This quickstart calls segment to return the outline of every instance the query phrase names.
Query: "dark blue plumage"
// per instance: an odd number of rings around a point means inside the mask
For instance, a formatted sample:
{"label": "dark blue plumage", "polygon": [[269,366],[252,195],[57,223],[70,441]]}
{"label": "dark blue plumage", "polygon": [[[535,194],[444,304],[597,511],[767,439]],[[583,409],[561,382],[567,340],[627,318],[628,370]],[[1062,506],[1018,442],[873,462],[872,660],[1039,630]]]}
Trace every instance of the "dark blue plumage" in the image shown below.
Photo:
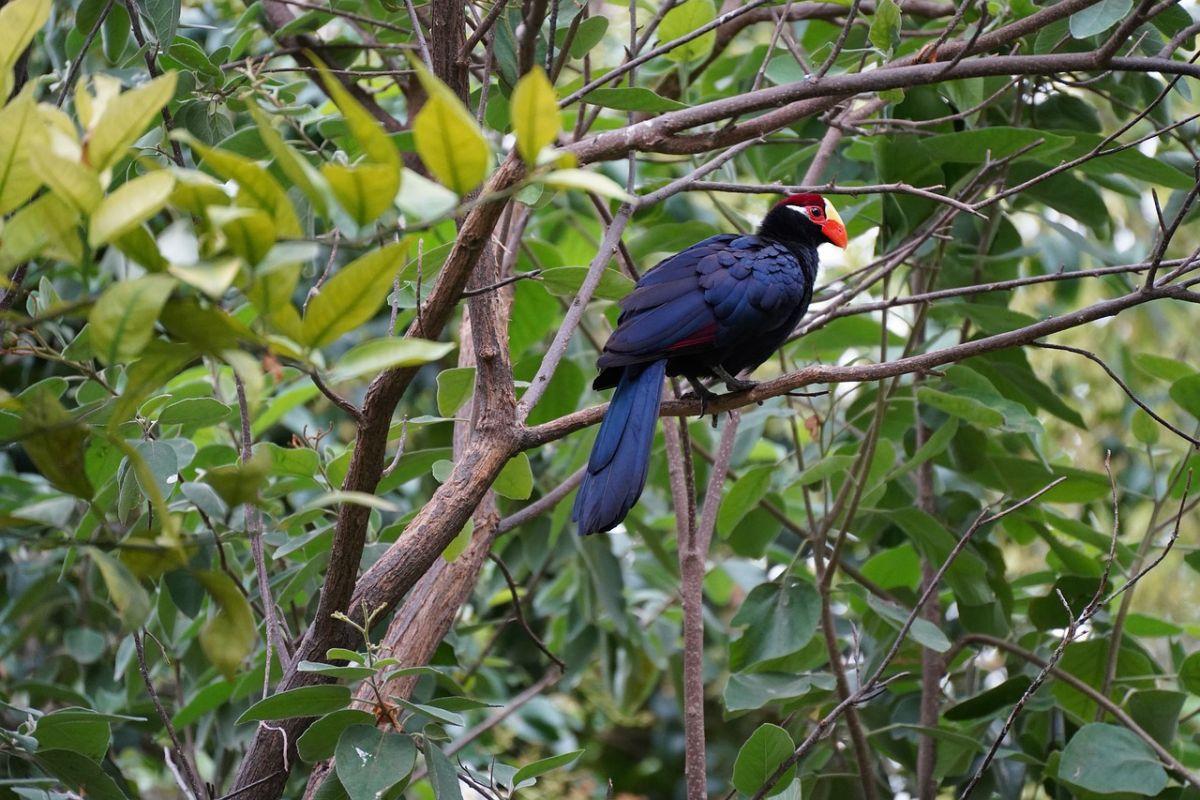
{"label": "dark blue plumage", "polygon": [[635,289],[621,301],[622,314],[597,363],[601,370],[593,385],[597,389],[617,387],[598,433],[572,514],[582,534],[609,530],[623,520],[644,487],[664,375],[685,376],[702,397],[711,395],[699,380],[715,376],[737,391],[753,385],[733,376],[761,365],[785,341],[810,304],[818,263],[816,245],[826,241],[845,246],[845,230],[835,211],[817,194],[791,196],[772,208],[756,235],[718,235],[706,239],[661,262],[639,280]]}

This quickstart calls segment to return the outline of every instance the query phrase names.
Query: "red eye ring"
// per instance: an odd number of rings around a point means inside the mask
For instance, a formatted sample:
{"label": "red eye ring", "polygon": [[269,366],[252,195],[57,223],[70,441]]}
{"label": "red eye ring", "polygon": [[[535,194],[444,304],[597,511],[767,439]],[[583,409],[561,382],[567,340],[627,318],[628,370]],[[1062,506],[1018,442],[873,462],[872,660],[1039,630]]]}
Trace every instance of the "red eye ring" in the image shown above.
{"label": "red eye ring", "polygon": [[810,215],[814,218],[819,218],[823,216],[823,209],[818,206],[811,206],[810,209]]}

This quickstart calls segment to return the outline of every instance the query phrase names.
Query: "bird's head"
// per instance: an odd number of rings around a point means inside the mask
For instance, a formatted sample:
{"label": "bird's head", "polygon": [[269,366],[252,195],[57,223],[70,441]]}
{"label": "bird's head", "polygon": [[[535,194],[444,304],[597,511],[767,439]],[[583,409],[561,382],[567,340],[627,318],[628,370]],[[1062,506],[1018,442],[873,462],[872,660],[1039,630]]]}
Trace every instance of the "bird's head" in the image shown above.
{"label": "bird's head", "polygon": [[833,205],[821,195],[813,193],[789,195],[774,205],[763,221],[762,232],[775,238],[804,242],[816,245],[828,242],[842,248],[846,246],[848,239],[846,227]]}

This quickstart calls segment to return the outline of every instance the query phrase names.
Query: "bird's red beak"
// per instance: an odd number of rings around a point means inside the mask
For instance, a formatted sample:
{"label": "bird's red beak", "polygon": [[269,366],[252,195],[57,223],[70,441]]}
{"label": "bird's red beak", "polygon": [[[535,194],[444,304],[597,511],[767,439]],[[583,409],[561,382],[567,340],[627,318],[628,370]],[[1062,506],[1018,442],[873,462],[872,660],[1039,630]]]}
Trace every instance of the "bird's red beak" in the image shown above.
{"label": "bird's red beak", "polygon": [[821,226],[822,234],[833,244],[841,248],[845,248],[848,242],[848,234],[844,223],[836,209],[829,201],[825,199],[825,219]]}

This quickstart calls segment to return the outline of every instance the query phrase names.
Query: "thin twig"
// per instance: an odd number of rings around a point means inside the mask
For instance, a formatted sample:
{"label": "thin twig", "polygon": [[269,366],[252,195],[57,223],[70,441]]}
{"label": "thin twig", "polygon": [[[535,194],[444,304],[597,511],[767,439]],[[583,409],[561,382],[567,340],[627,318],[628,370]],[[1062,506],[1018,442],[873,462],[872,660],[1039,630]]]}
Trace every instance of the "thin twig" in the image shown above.
{"label": "thin twig", "polygon": [[181,784],[181,788],[193,800],[207,797],[203,784],[193,770],[192,764],[186,756],[170,717],[163,706],[150,676],[145,656],[142,632],[135,629],[132,634],[140,674],[157,713],[171,742],[171,749],[187,774],[187,785]]}
{"label": "thin twig", "polygon": [[488,556],[496,565],[502,574],[510,592],[515,615],[518,622],[526,634],[539,650],[558,666],[559,670],[566,671],[566,664],[547,648],[543,641],[536,634],[529,625],[522,608],[519,590],[512,575],[503,561],[496,553],[489,551]]}

